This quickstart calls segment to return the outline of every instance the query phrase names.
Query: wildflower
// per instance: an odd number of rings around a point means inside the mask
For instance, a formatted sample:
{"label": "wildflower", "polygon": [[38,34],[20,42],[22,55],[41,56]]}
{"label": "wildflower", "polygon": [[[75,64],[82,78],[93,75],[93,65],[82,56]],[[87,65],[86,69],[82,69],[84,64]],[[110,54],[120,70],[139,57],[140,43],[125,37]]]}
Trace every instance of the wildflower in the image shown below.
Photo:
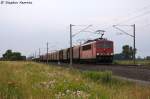
{"label": "wildflower", "polygon": [[63,96],[66,94],[62,93],[62,97]]}
{"label": "wildflower", "polygon": [[79,96],[81,95],[81,91],[77,91],[76,95],[77,93],[77,96]]}
{"label": "wildflower", "polygon": [[71,90],[66,90],[66,93],[69,93],[70,91]]}

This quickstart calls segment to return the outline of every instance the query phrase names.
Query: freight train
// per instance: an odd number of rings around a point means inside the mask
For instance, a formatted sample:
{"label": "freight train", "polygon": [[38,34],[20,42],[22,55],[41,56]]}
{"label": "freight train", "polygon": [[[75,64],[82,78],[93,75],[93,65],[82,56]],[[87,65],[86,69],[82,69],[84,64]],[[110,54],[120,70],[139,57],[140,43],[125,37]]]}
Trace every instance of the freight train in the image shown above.
{"label": "freight train", "polygon": [[[99,39],[90,40],[81,45],[76,46],[72,47],[72,53],[73,63],[91,62],[98,63],[112,63],[113,59],[114,50],[113,41],[108,40],[103,38],[97,38]],[[65,48],[67,49],[63,49],[58,51],[53,52],[43,55],[40,56],[38,60],[42,62],[47,62],[45,61],[52,62],[69,62],[70,60],[70,48]]]}

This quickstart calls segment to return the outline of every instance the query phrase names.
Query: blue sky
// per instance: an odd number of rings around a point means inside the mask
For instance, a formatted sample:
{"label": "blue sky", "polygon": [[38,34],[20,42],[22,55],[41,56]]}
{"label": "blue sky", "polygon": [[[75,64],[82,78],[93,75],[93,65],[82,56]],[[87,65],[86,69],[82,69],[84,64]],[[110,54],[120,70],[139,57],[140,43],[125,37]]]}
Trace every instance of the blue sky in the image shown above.
{"label": "blue sky", "polygon": [[[88,25],[92,24],[93,26],[88,29],[88,31],[95,31],[101,29],[106,30],[105,36],[106,38],[114,41],[115,47],[115,53],[121,52],[122,46],[125,44],[133,45],[133,38],[126,35],[117,35],[121,33],[113,28],[112,29],[112,25],[120,23],[121,24],[131,25],[132,24],[136,24],[136,46],[138,50],[137,56],[142,56],[142,57],[150,55],[150,48],[149,44],[150,40],[150,0],[30,0],[34,3],[31,5],[12,5],[0,4],[0,46],[1,44],[0,51],[0,55],[6,51],[4,50],[11,49],[17,51],[21,51],[25,55],[29,56],[36,52],[38,53],[38,49],[41,48],[42,53],[46,52],[46,42],[49,42],[50,50],[54,50],[69,47],[69,24],[82,25]],[[78,39],[82,39],[95,38],[99,36],[92,33],[83,32],[73,38],[73,42],[77,42]],[[86,28],[83,26],[74,26],[73,29],[73,33],[77,33],[80,29]],[[132,35],[132,27],[120,27],[125,30]]]}

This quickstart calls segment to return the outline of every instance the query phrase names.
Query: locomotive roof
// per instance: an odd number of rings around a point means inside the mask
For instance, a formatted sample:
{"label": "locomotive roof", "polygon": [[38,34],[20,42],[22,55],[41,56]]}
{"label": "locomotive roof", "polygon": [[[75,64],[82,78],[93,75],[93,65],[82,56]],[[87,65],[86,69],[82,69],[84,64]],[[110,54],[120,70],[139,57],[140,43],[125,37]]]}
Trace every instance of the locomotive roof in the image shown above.
{"label": "locomotive roof", "polygon": [[91,44],[98,41],[111,41],[106,39],[107,38],[96,38],[98,39],[90,40],[87,41],[82,45],[86,45]]}

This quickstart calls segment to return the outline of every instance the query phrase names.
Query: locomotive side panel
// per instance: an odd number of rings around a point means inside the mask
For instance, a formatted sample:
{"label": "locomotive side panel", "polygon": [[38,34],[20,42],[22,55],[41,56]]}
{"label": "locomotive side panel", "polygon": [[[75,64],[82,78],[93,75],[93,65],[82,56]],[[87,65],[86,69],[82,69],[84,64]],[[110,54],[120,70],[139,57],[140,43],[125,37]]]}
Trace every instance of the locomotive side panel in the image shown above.
{"label": "locomotive side panel", "polygon": [[85,45],[81,47],[81,55],[80,59],[90,59],[92,54],[92,51],[91,44],[89,45]]}
{"label": "locomotive side panel", "polygon": [[96,59],[96,43],[93,43],[92,46],[92,52],[93,50],[92,54],[92,58]]}

